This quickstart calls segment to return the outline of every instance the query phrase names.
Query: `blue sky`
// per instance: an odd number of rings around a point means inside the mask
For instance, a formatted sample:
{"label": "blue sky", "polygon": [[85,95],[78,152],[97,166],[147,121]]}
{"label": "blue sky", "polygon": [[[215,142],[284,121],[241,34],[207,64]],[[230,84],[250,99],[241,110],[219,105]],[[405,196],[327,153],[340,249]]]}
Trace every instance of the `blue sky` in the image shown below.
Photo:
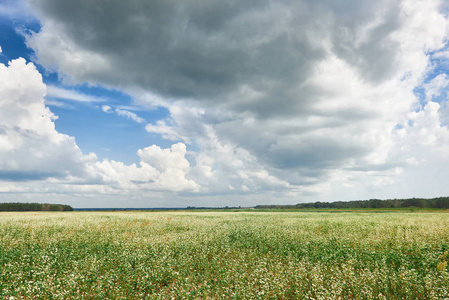
{"label": "blue sky", "polygon": [[340,2],[300,1],[267,1],[209,2],[195,1],[179,3],[163,1],[113,1],[22,0],[0,2],[0,201],[26,201],[66,203],[76,207],[118,207],[247,206],[262,204],[294,204],[299,202],[448,196],[449,190],[445,179],[449,174],[449,98],[449,30],[448,5],[443,1],[360,1],[350,6]]}

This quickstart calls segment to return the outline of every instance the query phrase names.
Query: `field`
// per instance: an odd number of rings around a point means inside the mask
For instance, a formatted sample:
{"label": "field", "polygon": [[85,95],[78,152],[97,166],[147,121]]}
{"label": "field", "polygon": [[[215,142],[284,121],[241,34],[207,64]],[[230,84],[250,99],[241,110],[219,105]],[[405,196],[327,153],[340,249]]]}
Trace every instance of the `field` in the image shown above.
{"label": "field", "polygon": [[449,299],[449,277],[447,264],[449,260],[449,214],[442,212],[331,213],[327,212],[185,212],[78,212],[0,213],[0,299],[192,299]]}

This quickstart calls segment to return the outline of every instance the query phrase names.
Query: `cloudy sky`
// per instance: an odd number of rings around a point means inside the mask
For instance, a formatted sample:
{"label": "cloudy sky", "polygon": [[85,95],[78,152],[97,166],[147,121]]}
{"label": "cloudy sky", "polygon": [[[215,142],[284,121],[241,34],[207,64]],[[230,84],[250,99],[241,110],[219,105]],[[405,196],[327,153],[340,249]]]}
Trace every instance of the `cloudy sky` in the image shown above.
{"label": "cloudy sky", "polygon": [[379,198],[432,197],[449,196],[449,4],[444,0],[359,0],[296,0],[292,1],[244,0],[185,0],[110,0],[0,0],[0,201],[48,202],[69,204],[75,207],[140,207],[241,206]]}

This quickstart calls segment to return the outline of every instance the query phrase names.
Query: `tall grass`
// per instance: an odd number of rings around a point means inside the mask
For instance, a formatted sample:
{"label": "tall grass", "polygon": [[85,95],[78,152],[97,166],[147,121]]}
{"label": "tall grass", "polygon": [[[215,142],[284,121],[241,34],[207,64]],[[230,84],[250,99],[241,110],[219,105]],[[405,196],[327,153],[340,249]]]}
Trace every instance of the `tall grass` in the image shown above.
{"label": "tall grass", "polygon": [[449,277],[447,265],[449,258],[449,213],[399,213],[373,214],[367,213],[241,212],[90,212],[50,213],[0,213],[0,297],[4,299],[34,298],[63,299],[159,299],[163,298],[188,299],[206,298],[259,299],[442,299],[449,297]]}

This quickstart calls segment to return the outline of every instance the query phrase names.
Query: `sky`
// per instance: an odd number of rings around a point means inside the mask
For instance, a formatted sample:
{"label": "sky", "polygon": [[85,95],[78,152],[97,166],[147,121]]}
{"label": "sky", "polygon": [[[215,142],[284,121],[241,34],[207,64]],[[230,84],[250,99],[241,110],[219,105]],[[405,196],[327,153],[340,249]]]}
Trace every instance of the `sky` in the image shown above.
{"label": "sky", "polygon": [[449,196],[449,4],[438,0],[323,1],[307,0],[229,0],[151,0],[110,1],[88,0],[0,0],[0,202],[39,202],[68,204],[74,207],[128,207],[251,206],[261,204],[293,204],[305,202]]}

